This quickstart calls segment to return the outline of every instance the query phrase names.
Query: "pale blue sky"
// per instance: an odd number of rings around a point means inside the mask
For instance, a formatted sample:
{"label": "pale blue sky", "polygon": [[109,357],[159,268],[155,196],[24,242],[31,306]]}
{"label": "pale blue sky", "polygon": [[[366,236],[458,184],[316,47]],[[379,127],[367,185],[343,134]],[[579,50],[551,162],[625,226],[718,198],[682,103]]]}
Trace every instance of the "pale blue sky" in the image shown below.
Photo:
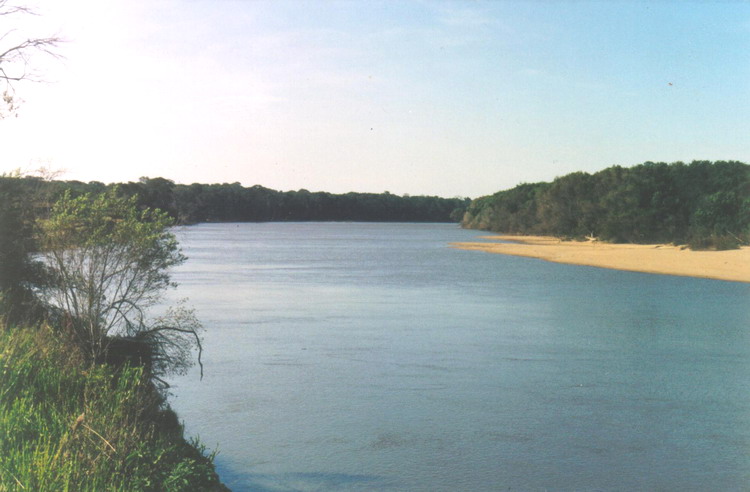
{"label": "pale blue sky", "polygon": [[18,117],[0,121],[0,140],[5,151],[0,170],[45,166],[68,171],[64,178],[110,182],[160,176],[180,182],[238,182],[286,190],[365,191],[476,197],[527,182],[546,180],[577,170],[593,172],[614,164],[629,166],[646,161],[750,159],[750,4],[735,2],[441,2],[174,0],[141,1],[37,0],[40,16],[22,27],[33,32],[52,29],[69,40],[62,48],[63,62],[40,61],[52,83],[18,86],[18,94],[26,100]]}

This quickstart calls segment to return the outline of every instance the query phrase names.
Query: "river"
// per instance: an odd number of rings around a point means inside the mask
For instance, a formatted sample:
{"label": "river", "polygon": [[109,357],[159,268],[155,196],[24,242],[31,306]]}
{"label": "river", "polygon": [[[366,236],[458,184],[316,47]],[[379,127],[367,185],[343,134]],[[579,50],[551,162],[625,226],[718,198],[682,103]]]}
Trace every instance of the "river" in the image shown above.
{"label": "river", "polygon": [[187,297],[205,326],[205,376],[201,382],[196,371],[173,379],[172,403],[188,430],[211,449],[218,448],[217,470],[234,491],[416,491],[747,490],[750,485],[750,284],[580,267],[449,248],[450,241],[474,241],[482,234],[449,224],[317,223],[244,223],[240,224],[202,224],[177,231],[188,261],[174,272],[177,298]]}

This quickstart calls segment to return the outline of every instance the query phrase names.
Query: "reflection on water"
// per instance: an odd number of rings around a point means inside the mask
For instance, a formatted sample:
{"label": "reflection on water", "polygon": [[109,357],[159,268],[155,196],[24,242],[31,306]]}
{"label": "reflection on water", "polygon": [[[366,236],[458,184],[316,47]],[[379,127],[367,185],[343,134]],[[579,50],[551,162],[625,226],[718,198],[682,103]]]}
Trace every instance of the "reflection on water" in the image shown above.
{"label": "reflection on water", "polygon": [[256,492],[289,492],[306,490],[327,491],[374,490],[386,490],[399,487],[397,483],[389,481],[383,477],[368,475],[356,475],[337,473],[296,473],[262,474],[239,473],[233,470],[226,470],[221,474],[226,483],[235,483],[232,490],[246,490]]}
{"label": "reflection on water", "polygon": [[327,490],[742,490],[750,481],[750,345],[748,341],[750,286],[725,282],[652,275],[552,264],[536,260],[449,249],[448,242],[474,240],[478,233],[436,224],[202,224],[179,232],[189,261],[176,273],[179,297],[188,296],[206,326],[206,376],[201,383],[194,374],[176,380],[173,402],[189,431],[210,447],[219,446],[218,470],[234,490],[268,491]]}

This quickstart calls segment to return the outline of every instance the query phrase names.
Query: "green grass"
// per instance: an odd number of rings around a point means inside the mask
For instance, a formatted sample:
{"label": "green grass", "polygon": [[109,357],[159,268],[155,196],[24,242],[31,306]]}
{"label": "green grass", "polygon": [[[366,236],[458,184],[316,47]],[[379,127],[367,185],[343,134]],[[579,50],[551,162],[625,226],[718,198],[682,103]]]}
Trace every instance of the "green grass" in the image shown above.
{"label": "green grass", "polygon": [[6,328],[0,325],[0,491],[181,491],[226,490],[219,482],[212,464],[213,457],[197,441],[185,442],[182,427],[162,396],[144,376],[142,369],[130,367],[88,366],[74,345],[48,327],[33,329]]}

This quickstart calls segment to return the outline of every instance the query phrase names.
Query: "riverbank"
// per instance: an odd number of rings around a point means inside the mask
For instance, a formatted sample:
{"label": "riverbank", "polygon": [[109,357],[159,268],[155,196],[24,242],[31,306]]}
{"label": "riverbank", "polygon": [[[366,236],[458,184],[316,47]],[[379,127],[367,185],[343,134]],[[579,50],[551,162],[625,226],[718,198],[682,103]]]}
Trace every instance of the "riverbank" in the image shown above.
{"label": "riverbank", "polygon": [[553,262],[639,272],[706,278],[740,282],[750,282],[750,246],[735,250],[717,251],[693,251],[682,246],[662,245],[616,244],[593,241],[563,241],[557,238],[542,236],[525,236],[497,235],[481,237],[494,242],[470,242],[452,243],[451,246],[460,249],[535,258]]}
{"label": "riverbank", "polygon": [[86,364],[76,344],[45,325],[40,328],[7,328],[0,322],[0,491],[17,491],[27,490],[42,491],[74,490],[82,492],[106,490],[117,491],[153,490],[229,492],[215,472],[212,454],[197,441],[186,439],[177,416],[140,368],[127,366],[119,368]]}

